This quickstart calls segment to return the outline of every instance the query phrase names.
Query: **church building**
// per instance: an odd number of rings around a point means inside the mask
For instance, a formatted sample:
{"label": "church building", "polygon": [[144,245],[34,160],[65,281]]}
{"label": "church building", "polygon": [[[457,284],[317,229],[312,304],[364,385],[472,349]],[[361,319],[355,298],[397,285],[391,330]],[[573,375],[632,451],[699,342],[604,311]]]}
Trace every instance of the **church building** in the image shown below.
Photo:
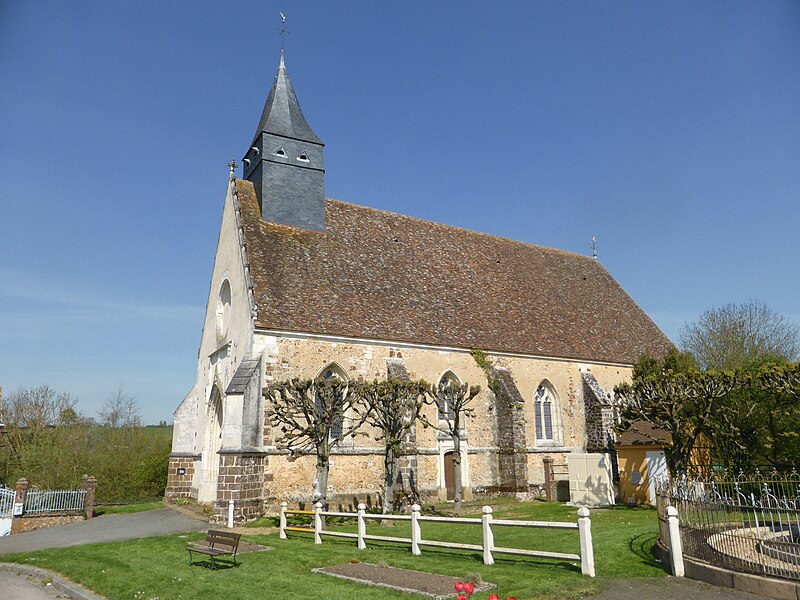
{"label": "church building", "polygon": [[[598,261],[593,258],[325,198],[323,145],[304,117],[282,57],[255,134],[244,155],[242,180],[230,173],[198,357],[196,382],[176,411],[166,496],[213,503],[218,516],[227,515],[228,500],[234,500],[236,521],[256,518],[280,502],[310,503],[316,458],[307,455],[292,462],[269,423],[269,409],[261,390],[271,382],[320,376],[348,381],[393,378],[478,384],[482,391],[472,404],[476,416],[466,420],[461,466],[465,497],[503,493],[526,497],[542,490],[546,461],[564,470],[568,453],[608,450],[613,433],[609,394],[615,385],[630,378],[633,364],[643,353],[662,356],[672,344]],[[327,498],[334,503],[379,502],[383,479],[383,445],[372,435],[344,439],[333,449]],[[402,460],[400,487],[429,501],[444,501],[453,494],[453,443],[434,429],[417,427]],[[473,349],[483,350],[489,361],[475,361]],[[448,419],[433,406],[428,419]]]}

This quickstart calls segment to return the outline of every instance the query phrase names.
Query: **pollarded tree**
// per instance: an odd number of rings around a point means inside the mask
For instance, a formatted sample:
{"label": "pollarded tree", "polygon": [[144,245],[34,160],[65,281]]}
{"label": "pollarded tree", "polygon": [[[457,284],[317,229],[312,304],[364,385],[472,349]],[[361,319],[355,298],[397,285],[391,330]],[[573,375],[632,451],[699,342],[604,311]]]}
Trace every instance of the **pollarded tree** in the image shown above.
{"label": "pollarded tree", "polygon": [[702,314],[696,322],[684,325],[679,334],[680,343],[684,350],[691,352],[704,369],[716,370],[741,368],[774,360],[795,361],[800,354],[800,328],[762,302],[752,300],[745,303],[730,303],[720,307],[711,309]]}
{"label": "pollarded tree", "polygon": [[708,372],[690,371],[686,373],[676,373],[668,371],[636,377],[632,382],[619,385],[615,389],[620,411],[620,429],[624,430],[635,421],[647,421],[660,429],[669,431],[672,437],[672,446],[665,451],[668,466],[673,474],[686,472],[694,448],[701,436],[713,434],[723,420],[726,400],[734,389],[741,387],[741,377],[733,372]]}
{"label": "pollarded tree", "polygon": [[[365,411],[361,410],[359,395],[350,393],[349,383],[336,378],[330,379],[319,378],[306,380],[295,379],[270,385],[263,390],[264,397],[271,401],[268,416],[271,425],[282,432],[276,443],[289,450],[290,461],[300,456],[314,453],[316,457],[316,475],[313,485],[313,501],[325,502],[330,464],[330,453],[333,445],[351,435],[364,423]],[[351,417],[345,423],[345,415]]]}
{"label": "pollarded tree", "polygon": [[425,426],[429,426],[450,436],[453,443],[453,452],[455,495],[454,514],[458,515],[461,509],[462,499],[461,458],[461,443],[464,432],[464,420],[474,416],[474,410],[469,405],[480,392],[480,386],[468,386],[468,384],[460,384],[453,379],[443,378],[439,385],[432,385],[428,386],[426,403],[436,405],[439,416],[435,422],[421,414],[420,419]]}
{"label": "pollarded tree", "polygon": [[353,392],[361,398],[366,413],[366,423],[377,429],[379,433],[375,440],[384,441],[384,492],[383,513],[387,514],[396,505],[394,487],[397,477],[397,461],[401,454],[403,444],[419,417],[427,389],[427,384],[423,381],[408,382],[395,379],[354,384]]}

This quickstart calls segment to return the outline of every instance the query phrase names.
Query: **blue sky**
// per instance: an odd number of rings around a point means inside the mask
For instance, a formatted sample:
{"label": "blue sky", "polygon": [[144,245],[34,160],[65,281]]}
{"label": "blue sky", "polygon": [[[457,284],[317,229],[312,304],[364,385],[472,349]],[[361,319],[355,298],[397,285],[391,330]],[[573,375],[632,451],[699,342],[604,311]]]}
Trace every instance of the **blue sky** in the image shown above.
{"label": "blue sky", "polygon": [[253,134],[280,56],[279,10],[287,15],[286,63],[308,121],[326,145],[326,194],[330,197],[584,254],[597,235],[601,262],[674,341],[681,325],[712,306],[755,298],[800,323],[798,258],[800,205],[800,2],[781,2],[392,2],[135,2],[110,0],[75,2],[4,0],[0,6],[0,384],[6,391],[45,383],[78,396],[80,409],[90,415],[121,385],[139,400],[146,422],[168,419],[194,381],[198,347],[230,158],[240,159]]}

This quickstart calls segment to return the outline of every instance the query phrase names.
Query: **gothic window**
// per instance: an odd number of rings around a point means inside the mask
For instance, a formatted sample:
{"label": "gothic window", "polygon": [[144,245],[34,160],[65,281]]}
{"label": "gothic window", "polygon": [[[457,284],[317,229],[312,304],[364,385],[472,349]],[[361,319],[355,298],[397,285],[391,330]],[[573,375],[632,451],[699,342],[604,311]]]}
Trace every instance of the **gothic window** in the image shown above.
{"label": "gothic window", "polygon": [[218,297],[216,309],[216,328],[218,337],[222,338],[226,335],[230,319],[232,294],[229,281],[226,278],[221,285]]}
{"label": "gothic window", "polygon": [[287,156],[285,150],[281,147],[280,147],[275,151],[275,155],[283,157]]}
{"label": "gothic window", "polygon": [[[438,417],[440,421],[449,421],[453,420],[453,416],[451,408],[444,399],[437,399]],[[440,379],[438,384],[440,388],[456,387],[461,386],[461,383],[457,376],[451,371],[447,371]]]}
{"label": "gothic window", "polygon": [[537,442],[550,443],[560,443],[560,421],[558,403],[554,391],[548,382],[544,382],[538,386],[534,398],[534,416]]}
{"label": "gothic window", "polygon": [[[332,363],[327,366],[319,373],[318,377],[330,381],[335,380],[347,383],[348,379],[343,369],[337,363]],[[334,439],[342,435],[344,428],[346,419],[349,415],[341,414],[335,416],[330,428],[329,437]],[[321,410],[321,400],[317,395],[317,411]]]}
{"label": "gothic window", "polygon": [[303,153],[297,157],[298,162],[299,161],[304,162],[310,162],[308,157],[307,154]]}

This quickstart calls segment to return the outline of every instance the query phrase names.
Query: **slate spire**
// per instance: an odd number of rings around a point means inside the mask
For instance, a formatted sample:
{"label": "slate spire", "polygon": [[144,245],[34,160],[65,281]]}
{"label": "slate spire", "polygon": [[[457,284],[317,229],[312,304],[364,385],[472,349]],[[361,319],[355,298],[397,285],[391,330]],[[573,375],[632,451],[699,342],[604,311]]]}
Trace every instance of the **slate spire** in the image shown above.
{"label": "slate spire", "polygon": [[244,157],[244,177],[254,183],[264,220],[319,231],[325,231],[325,217],[323,144],[307,123],[285,66],[283,52],[281,52],[280,63],[264,107],[253,142]]}

